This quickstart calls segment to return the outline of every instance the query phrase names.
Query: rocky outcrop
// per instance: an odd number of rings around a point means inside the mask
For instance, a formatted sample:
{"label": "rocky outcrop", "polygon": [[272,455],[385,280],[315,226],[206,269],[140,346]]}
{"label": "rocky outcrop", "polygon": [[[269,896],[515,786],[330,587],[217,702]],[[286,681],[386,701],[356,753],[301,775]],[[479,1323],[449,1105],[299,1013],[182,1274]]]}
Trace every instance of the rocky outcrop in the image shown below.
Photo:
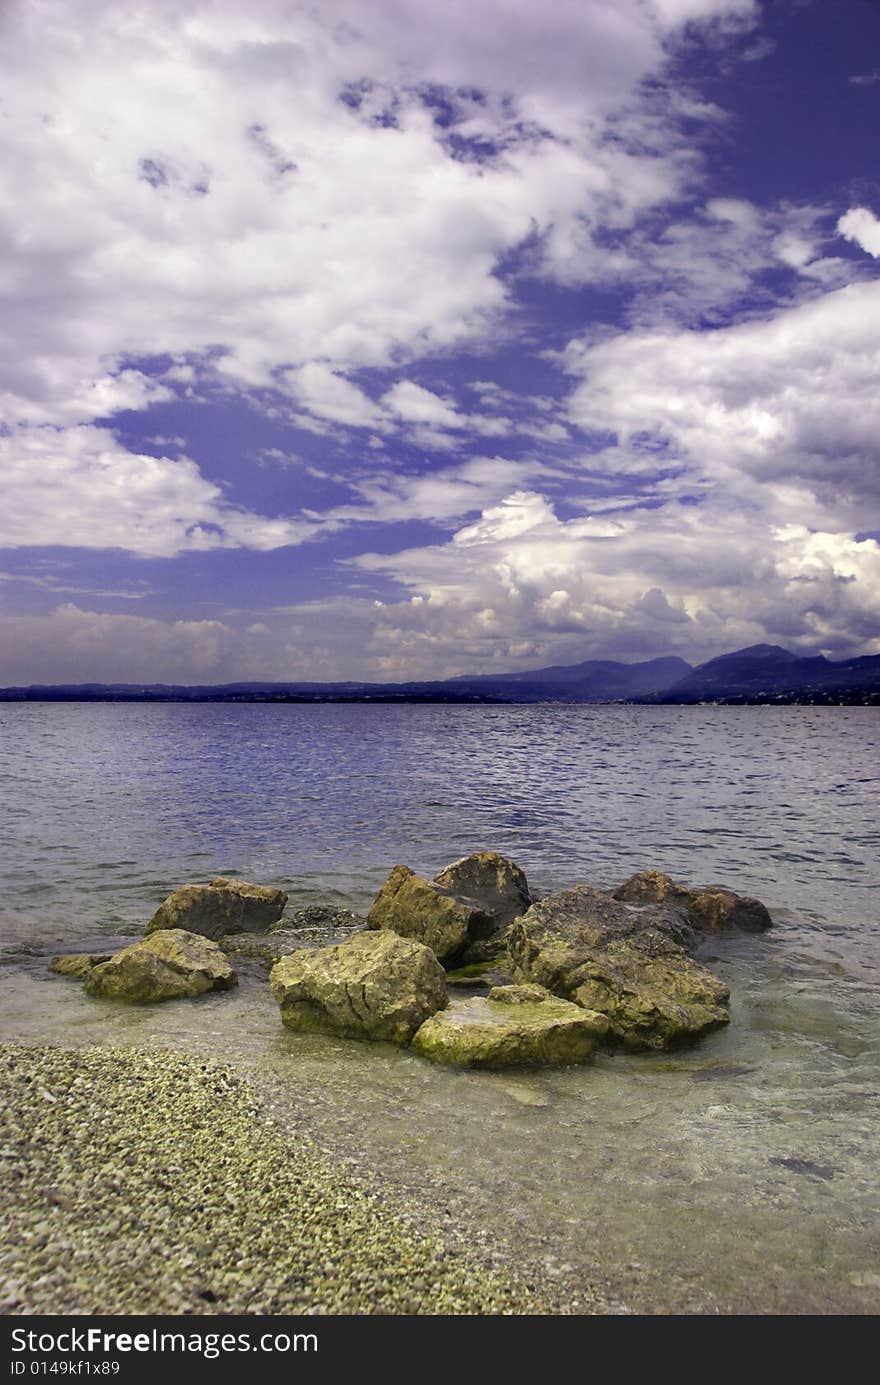
{"label": "rocky outcrop", "polygon": [[109,953],[78,953],[58,956],[51,962],[50,969],[54,973],[79,979],[84,978],[95,966],[108,961],[113,954]]}
{"label": "rocky outcrop", "polygon": [[199,934],[180,929],[158,931],[119,952],[106,961],[91,968],[85,976],[86,991],[91,995],[146,1002],[198,996],[212,990],[226,990],[237,984],[237,977],[227,958],[216,943]]}
{"label": "rocky outcrop", "polygon": [[185,885],[174,891],[160,906],[147,926],[147,936],[155,931],[181,928],[214,940],[226,934],[266,931],[279,920],[287,901],[287,894],[282,890],[224,877],[216,877],[208,885]]}
{"label": "rocky outcrop", "polygon": [[416,874],[404,865],[397,865],[391,871],[375,900],[367,917],[367,930],[390,930],[402,937],[414,939],[430,948],[441,962],[451,962],[460,959],[472,938],[487,936],[494,931],[494,923],[490,914],[476,901],[461,899],[450,891]]}
{"label": "rocky outcrop", "polygon": [[670,905],[681,910],[699,932],[717,934],[731,929],[749,932],[760,932],[772,927],[772,920],[766,907],[758,899],[738,895],[724,886],[689,887],[677,883],[661,871],[649,870],[632,876],[614,892],[614,899],[637,905],[658,903]]}
{"label": "rocky outcrop", "polygon": [[386,930],[360,933],[338,945],[299,951],[278,961],[269,976],[273,996],[279,1005],[283,1022],[289,1029],[382,1040],[406,1045],[423,1022],[447,1003],[445,974],[433,951],[420,943]]}
{"label": "rocky outcrop", "polygon": [[525,875],[515,864],[496,852],[484,851],[465,857],[444,868],[432,881],[419,876],[401,864],[393,868],[373,904],[367,922],[367,928],[389,928],[403,936],[414,937],[429,946],[444,963],[456,965],[491,960],[504,951],[503,936],[507,925],[529,907],[531,900]]}
{"label": "rocky outcrop", "polygon": [[518,979],[543,985],[557,995],[609,1017],[609,1039],[630,1049],[664,1048],[696,1037],[729,1021],[728,990],[721,981],[687,955],[684,946],[693,935],[678,910],[661,905],[633,908],[585,884],[547,896],[511,925],[507,935],[508,952]]}
{"label": "rocky outcrop", "polygon": [[[608,1018],[554,997],[539,987],[498,988],[489,998],[479,996],[453,1000],[448,1007],[424,1022],[413,1038],[412,1050],[438,1063],[471,1068],[505,1068],[524,1065],[581,1064],[591,1059],[600,1040],[608,1030]],[[523,995],[498,998],[501,990],[532,993],[529,999]]]}

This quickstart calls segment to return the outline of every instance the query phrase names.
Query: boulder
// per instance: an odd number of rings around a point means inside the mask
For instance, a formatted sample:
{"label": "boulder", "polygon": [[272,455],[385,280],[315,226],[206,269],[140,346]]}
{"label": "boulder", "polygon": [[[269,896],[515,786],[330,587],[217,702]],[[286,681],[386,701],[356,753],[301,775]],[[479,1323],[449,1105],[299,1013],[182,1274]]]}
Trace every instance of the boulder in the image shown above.
{"label": "boulder", "polygon": [[523,1065],[582,1064],[591,1059],[600,1040],[608,1030],[607,1018],[532,987],[514,987],[510,990],[538,990],[540,998],[509,1003],[480,996],[453,1000],[448,1007],[425,1021],[412,1039],[412,1050],[438,1063],[470,1068],[504,1068]]}
{"label": "boulder", "polygon": [[477,903],[492,920],[494,931],[501,930],[528,909],[532,901],[525,875],[516,864],[495,851],[484,851],[469,855],[447,866],[434,877],[434,883],[456,895]]}
{"label": "boulder", "polygon": [[282,890],[224,877],[216,877],[208,885],[185,885],[174,891],[160,906],[147,926],[147,936],[156,931],[180,928],[213,939],[231,933],[266,931],[279,920],[287,901],[287,894]]}
{"label": "boulder", "polygon": [[724,886],[688,887],[675,882],[667,875],[655,869],[634,874],[614,892],[614,899],[633,904],[667,904],[680,909],[699,932],[718,934],[732,928],[748,932],[762,932],[773,925],[767,908],[758,899],[738,895]]}
{"label": "boulder", "polygon": [[685,946],[693,935],[678,910],[657,904],[634,908],[584,884],[546,897],[510,926],[507,936],[508,951],[518,979],[547,987],[555,994],[609,1017],[609,1039],[630,1049],[658,1049],[688,1041],[729,1021],[727,986],[686,954]]}
{"label": "boulder", "polygon": [[361,933],[339,944],[322,948],[301,950],[281,959],[271,970],[270,983],[273,996],[280,1007],[283,1024],[292,1029],[407,1044],[423,1022],[447,1003],[445,974],[433,951],[423,944],[384,930]]}
{"label": "boulder", "polygon": [[62,955],[55,958],[51,963],[50,970],[61,975],[82,979],[97,965],[109,960],[113,953],[80,953]]}
{"label": "boulder", "polygon": [[387,878],[367,915],[367,930],[389,930],[404,938],[411,938],[430,948],[441,962],[452,962],[459,959],[472,939],[492,934],[495,926],[491,915],[476,901],[459,898],[449,890],[416,874],[404,865],[396,865]]}
{"label": "boulder", "polygon": [[226,990],[237,984],[237,977],[227,958],[217,944],[201,935],[180,929],[157,931],[90,969],[84,979],[88,994],[144,1002],[197,996],[212,990]]}

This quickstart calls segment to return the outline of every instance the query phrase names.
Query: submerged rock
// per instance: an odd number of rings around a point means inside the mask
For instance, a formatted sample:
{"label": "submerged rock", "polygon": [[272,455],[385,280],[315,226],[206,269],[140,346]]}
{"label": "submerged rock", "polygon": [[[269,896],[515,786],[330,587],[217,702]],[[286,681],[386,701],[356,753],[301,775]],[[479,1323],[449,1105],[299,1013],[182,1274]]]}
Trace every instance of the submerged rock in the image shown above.
{"label": "submerged rock", "polygon": [[227,958],[217,944],[201,935],[180,929],[157,931],[90,969],[84,979],[88,994],[144,1002],[197,996],[212,990],[228,989],[237,984],[237,977]]}
{"label": "submerged rock", "polygon": [[758,899],[739,895],[723,886],[689,887],[677,883],[661,871],[649,870],[632,876],[614,892],[614,898],[620,901],[635,904],[667,904],[681,910],[695,928],[702,932],[719,933],[731,928],[754,933],[764,931],[773,925],[767,908]]}
{"label": "submerged rock", "polygon": [[[412,1050],[436,1062],[463,1067],[498,1068],[527,1065],[560,1064],[582,1064],[591,1059],[600,1040],[608,1030],[607,1018],[545,993],[538,999],[504,1003],[497,998],[474,997],[453,1000],[448,1007],[425,1021],[413,1037]],[[511,990],[536,990],[540,988],[522,987]]]}
{"label": "submerged rock", "polygon": [[392,931],[364,932],[334,946],[299,951],[281,959],[273,968],[269,979],[273,996],[280,1007],[282,1022],[290,1029],[390,1041],[406,1045],[423,1022],[448,1002],[444,972],[433,951],[421,943],[401,937]]}
{"label": "submerged rock", "polygon": [[84,978],[95,966],[108,961],[113,954],[109,953],[80,953],[62,955],[54,958],[49,968],[54,973],[79,979]]}
{"label": "submerged rock", "polygon": [[147,936],[155,931],[182,928],[214,940],[228,933],[260,932],[271,928],[280,918],[289,896],[282,890],[224,877],[216,877],[208,885],[185,885],[174,891],[160,906],[147,926]]}
{"label": "submerged rock", "polygon": [[403,936],[414,937],[428,945],[446,963],[459,964],[493,960],[504,952],[504,932],[512,920],[526,911],[531,902],[526,877],[518,866],[495,851],[483,851],[464,857],[444,868],[432,881],[417,875],[404,865],[394,866],[372,906],[367,923],[368,928],[389,928]]}
{"label": "submerged rock", "polygon": [[387,930],[405,938],[411,938],[429,947],[440,961],[453,961],[460,958],[470,940],[476,937],[489,935],[495,928],[490,914],[476,901],[462,899],[447,889],[416,874],[406,866],[398,864],[392,869],[375,900],[367,917],[367,930]]}
{"label": "submerged rock", "polygon": [[609,1039],[630,1049],[659,1049],[694,1038],[729,1021],[728,989],[721,981],[687,955],[684,946],[691,934],[677,910],[656,905],[634,909],[585,884],[549,896],[537,903],[508,929],[507,946],[518,979],[543,985],[554,993],[609,1018]]}

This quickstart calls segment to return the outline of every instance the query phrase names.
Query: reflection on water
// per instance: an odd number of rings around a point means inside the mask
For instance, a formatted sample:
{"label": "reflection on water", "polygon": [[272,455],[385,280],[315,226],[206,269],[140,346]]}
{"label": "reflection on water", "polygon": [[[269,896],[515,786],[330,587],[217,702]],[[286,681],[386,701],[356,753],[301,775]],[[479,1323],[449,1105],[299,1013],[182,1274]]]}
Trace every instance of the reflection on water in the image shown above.
{"label": "reflection on water", "polygon": [[[509,1240],[552,1275],[601,1280],[633,1310],[875,1313],[880,1305],[880,1203],[876,1172],[880,1055],[876,766],[880,761],[880,722],[872,709],[22,706],[1,709],[3,799],[8,806],[2,865],[2,1035],[33,1042],[171,1044],[239,1063],[255,1076],[280,1120],[311,1133],[376,1175],[430,1195],[438,1215]],[[90,1000],[77,983],[49,976],[37,952],[101,933],[137,931],[169,887],[229,870],[291,889],[294,903],[331,897],[360,908],[396,859],[432,872],[453,857],[489,845],[518,859],[539,891],[583,880],[612,885],[637,868],[656,864],[692,882],[719,879],[766,899],[778,925],[769,936],[712,942],[704,958],[731,985],[733,1024],[690,1050],[658,1056],[602,1056],[592,1068],[494,1075],[446,1071],[393,1048],[285,1033],[262,977],[247,971],[237,993],[147,1008]]]}

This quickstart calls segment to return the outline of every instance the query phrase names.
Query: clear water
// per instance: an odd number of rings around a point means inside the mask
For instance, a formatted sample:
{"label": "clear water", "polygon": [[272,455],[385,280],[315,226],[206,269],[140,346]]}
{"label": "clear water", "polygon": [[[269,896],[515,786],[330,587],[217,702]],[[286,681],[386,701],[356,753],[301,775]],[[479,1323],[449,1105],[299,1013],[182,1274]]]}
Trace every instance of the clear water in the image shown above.
{"label": "clear water", "polygon": [[[23,704],[0,706],[0,1036],[28,1042],[170,1044],[239,1063],[262,1085],[282,1121],[311,1134],[367,1171],[413,1190],[439,1222],[449,1218],[511,1246],[548,1277],[597,1285],[631,1311],[876,1313],[880,1307],[880,919],[877,908],[880,717],[875,709]],[[238,993],[155,1007],[129,1007],[88,999],[79,984],[48,975],[44,954],[140,930],[158,902],[177,884],[226,872],[286,887],[295,906],[324,900],[362,911],[396,860],[430,874],[458,856],[484,846],[517,859],[537,894],[580,881],[612,887],[634,870],[655,865],[690,883],[720,881],[765,900],[777,925],[769,935],[713,942],[704,957],[732,988],[732,1024],[696,1047],[670,1056],[603,1056],[591,1068],[499,1075],[447,1072],[393,1048],[285,1033],[261,974],[245,969]]]}

